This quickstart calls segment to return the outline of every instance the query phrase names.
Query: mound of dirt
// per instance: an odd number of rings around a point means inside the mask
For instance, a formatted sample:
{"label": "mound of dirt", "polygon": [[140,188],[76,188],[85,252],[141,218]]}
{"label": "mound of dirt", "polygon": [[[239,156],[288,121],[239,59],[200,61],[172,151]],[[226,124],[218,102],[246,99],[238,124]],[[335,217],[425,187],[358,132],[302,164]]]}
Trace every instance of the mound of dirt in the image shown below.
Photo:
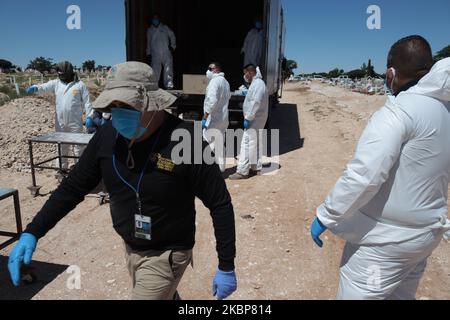
{"label": "mound of dirt", "polygon": [[9,96],[1,92],[0,93],[0,106],[1,106],[6,103],[10,101],[10,100]]}
{"label": "mound of dirt", "polygon": [[[55,131],[55,104],[48,101],[52,99],[45,98],[27,97],[14,100],[0,107],[0,167],[12,170],[18,172],[29,172],[30,166],[28,140],[31,138],[44,135]],[[56,154],[56,148],[52,145],[46,145],[40,144],[34,146],[34,156],[37,161],[46,159],[51,155]]]}
{"label": "mound of dirt", "polygon": [[[0,107],[0,168],[7,169],[18,172],[30,172],[30,165],[28,140],[34,137],[41,136],[55,131],[55,94],[41,94],[43,95],[22,98],[6,102],[6,104]],[[33,150],[35,162],[44,160],[57,155],[57,149],[55,145],[37,144],[33,144]],[[91,103],[95,100],[102,91],[104,87],[97,85],[93,80],[86,83],[90,93]]]}

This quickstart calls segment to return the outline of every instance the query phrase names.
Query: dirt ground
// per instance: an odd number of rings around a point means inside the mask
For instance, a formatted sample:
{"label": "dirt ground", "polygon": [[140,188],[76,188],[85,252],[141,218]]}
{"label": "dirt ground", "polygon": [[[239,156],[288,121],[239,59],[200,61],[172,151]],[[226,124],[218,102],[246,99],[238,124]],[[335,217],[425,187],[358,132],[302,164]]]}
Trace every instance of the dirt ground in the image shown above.
{"label": "dirt ground", "polygon": [[[351,158],[357,141],[371,114],[383,105],[385,96],[368,96],[317,83],[307,84],[288,84],[280,106],[274,110],[271,127],[280,128],[280,170],[245,181],[234,182],[227,180],[236,213],[238,290],[230,299],[334,299],[337,290],[339,265],[343,242],[330,233],[323,235],[324,249],[317,248],[310,238],[309,229],[317,206],[319,206],[342,173],[346,163]],[[108,205],[100,207],[95,197],[89,197],[41,240],[34,256],[33,268],[38,277],[37,283],[16,289],[9,284],[6,262],[11,246],[0,252],[0,299],[130,299],[130,280],[125,267],[123,244],[112,228]],[[188,268],[179,288],[182,299],[212,299],[211,284],[217,265],[214,236],[209,213],[199,201],[197,207],[197,242],[194,252],[194,266]],[[417,297],[421,299],[450,299],[450,245],[443,241],[430,260]],[[24,224],[28,224],[49,197],[32,198],[27,188],[31,183],[30,173],[0,169],[0,186],[19,189]],[[0,201],[0,230],[14,230],[12,201]],[[44,186],[41,192],[45,193],[57,187],[53,172],[38,173],[38,184]],[[77,266],[81,272],[81,289],[70,289],[67,285],[72,275],[65,270],[70,266]]]}

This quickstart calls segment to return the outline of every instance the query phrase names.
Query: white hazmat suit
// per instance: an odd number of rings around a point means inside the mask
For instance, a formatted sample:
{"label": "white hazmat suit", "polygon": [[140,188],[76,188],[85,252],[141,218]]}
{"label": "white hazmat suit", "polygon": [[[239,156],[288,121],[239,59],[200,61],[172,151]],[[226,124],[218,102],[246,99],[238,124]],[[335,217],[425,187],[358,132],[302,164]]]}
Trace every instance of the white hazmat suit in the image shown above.
{"label": "white hazmat suit", "polygon": [[246,37],[241,51],[244,55],[244,67],[252,63],[254,66],[260,66],[262,58],[263,50],[264,36],[263,29],[252,28],[254,29],[250,30]]}
{"label": "white hazmat suit", "polygon": [[173,89],[173,57],[169,48],[176,49],[176,38],[174,32],[167,26],[161,23],[158,27],[152,25],[147,31],[147,55],[151,57],[151,66],[158,80],[160,79],[162,70],[164,70],[164,84],[167,89]]}
{"label": "white hazmat suit", "polygon": [[[38,91],[40,93],[54,93],[56,97],[56,118],[55,120],[56,132],[79,133],[84,133],[83,124],[83,112],[85,112],[88,116],[92,110],[88,89],[82,81],[76,81],[66,84],[59,80],[53,80],[41,85],[37,85]],[[73,154],[77,157],[81,156],[83,148],[78,146],[73,146]],[[71,148],[67,145],[61,145],[62,156],[68,156]],[[68,169],[68,159],[62,158],[62,169]]]}
{"label": "white hazmat suit", "polygon": [[318,208],[317,215],[321,222],[334,233],[347,241],[342,260],[338,299],[414,299],[420,279],[425,269],[427,259],[450,228],[450,222],[447,217],[448,209],[447,203],[450,172],[450,58],[437,63],[430,72],[415,86],[395,97],[389,97],[384,107],[373,115],[362,136],[353,159],[325,202]]}
{"label": "white hazmat suit", "polygon": [[209,114],[206,124],[207,129],[204,132],[204,138],[209,144],[211,148],[215,153],[217,162],[222,172],[225,172],[225,157],[226,155],[224,147],[225,137],[225,133],[229,125],[229,112],[228,108],[231,95],[230,86],[223,73],[215,73],[207,86],[204,104],[204,112]]}
{"label": "white hazmat suit", "polygon": [[251,122],[250,129],[244,131],[243,139],[241,145],[241,149],[239,161],[237,169],[237,173],[244,176],[248,176],[250,174],[250,170],[257,171],[262,171],[262,163],[263,148],[262,141],[262,133],[268,119],[269,107],[269,98],[267,88],[263,80],[261,72],[259,68],[257,68],[257,73],[251,84],[243,105],[244,119]]}

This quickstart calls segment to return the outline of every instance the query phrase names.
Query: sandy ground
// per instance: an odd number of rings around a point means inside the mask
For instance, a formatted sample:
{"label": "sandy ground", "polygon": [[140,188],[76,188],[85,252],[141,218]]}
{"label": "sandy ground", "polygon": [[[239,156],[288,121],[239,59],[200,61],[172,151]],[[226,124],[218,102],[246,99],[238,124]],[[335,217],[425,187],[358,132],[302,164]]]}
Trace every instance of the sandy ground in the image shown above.
{"label": "sandy ground", "polygon": [[[346,163],[351,158],[357,141],[370,115],[383,105],[385,98],[381,96],[367,96],[315,83],[308,86],[288,83],[281,105],[273,112],[272,126],[280,129],[281,148],[280,169],[275,174],[256,177],[242,182],[227,181],[236,212],[238,290],[230,299],[334,299],[338,284],[338,271],[343,242],[330,233],[324,235],[325,248],[319,250],[310,239],[309,230],[315,211],[343,171]],[[5,265],[11,246],[0,252],[0,299],[128,299],[130,295],[130,280],[126,270],[122,242],[112,229],[108,205],[99,207],[98,199],[90,197],[39,242],[34,258],[33,266],[38,277],[38,283],[16,289],[10,286]],[[214,237],[209,212],[198,201],[197,242],[194,252],[194,268],[189,267],[179,287],[180,294],[185,299],[211,299],[211,282],[217,266]],[[429,261],[429,265],[420,287],[418,299],[450,299],[450,283],[449,244],[443,241]],[[32,183],[29,174],[0,169],[0,186],[19,188],[24,224],[28,223],[49,197],[32,198],[26,187]],[[0,201],[0,230],[14,229],[12,201]],[[57,186],[53,172],[38,173],[38,182],[46,193]],[[70,265],[81,271],[81,289],[71,289],[67,285],[73,275],[66,271]]]}

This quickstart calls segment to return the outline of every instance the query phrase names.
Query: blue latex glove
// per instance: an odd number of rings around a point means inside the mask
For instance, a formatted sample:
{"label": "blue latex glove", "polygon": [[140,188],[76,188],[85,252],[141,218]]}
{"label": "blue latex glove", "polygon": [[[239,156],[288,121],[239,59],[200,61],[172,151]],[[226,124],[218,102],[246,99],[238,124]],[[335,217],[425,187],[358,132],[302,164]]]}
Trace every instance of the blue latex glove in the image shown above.
{"label": "blue latex glove", "polygon": [[26,265],[30,265],[32,257],[37,245],[37,240],[35,236],[31,234],[27,233],[23,233],[20,238],[19,241],[13,249],[9,257],[8,262],[8,269],[10,273],[11,279],[14,285],[15,286],[19,286],[21,279],[21,273],[20,271],[22,262]]}
{"label": "blue latex glove", "polygon": [[94,120],[90,117],[89,116],[86,120],[86,125],[85,123],[86,128],[90,129],[91,128],[94,126]]}
{"label": "blue latex glove", "polygon": [[250,121],[246,120],[244,120],[244,129],[246,130],[250,129],[251,123]]}
{"label": "blue latex glove", "polygon": [[327,229],[317,217],[312,224],[311,227],[311,234],[312,238],[317,245],[321,248],[323,247],[323,243],[321,239],[320,240],[320,235],[324,233]]}
{"label": "blue latex glove", "polygon": [[213,296],[216,296],[220,300],[225,299],[235,292],[237,288],[237,280],[235,271],[230,272],[226,272],[218,270],[214,278],[213,283]]}
{"label": "blue latex glove", "polygon": [[207,125],[205,124],[207,124],[207,120],[205,119],[203,119],[202,122],[202,129],[207,129]]}
{"label": "blue latex glove", "polygon": [[30,87],[26,90],[28,94],[33,94],[37,92],[38,92],[38,87],[34,85]]}
{"label": "blue latex glove", "polygon": [[96,122],[96,119],[92,118],[93,117],[88,117],[86,120],[85,126],[86,126],[88,134],[92,134],[96,133],[98,127],[99,127]]}
{"label": "blue latex glove", "polygon": [[103,125],[102,124],[103,119],[101,118],[93,118],[93,126],[97,128],[99,128]]}

